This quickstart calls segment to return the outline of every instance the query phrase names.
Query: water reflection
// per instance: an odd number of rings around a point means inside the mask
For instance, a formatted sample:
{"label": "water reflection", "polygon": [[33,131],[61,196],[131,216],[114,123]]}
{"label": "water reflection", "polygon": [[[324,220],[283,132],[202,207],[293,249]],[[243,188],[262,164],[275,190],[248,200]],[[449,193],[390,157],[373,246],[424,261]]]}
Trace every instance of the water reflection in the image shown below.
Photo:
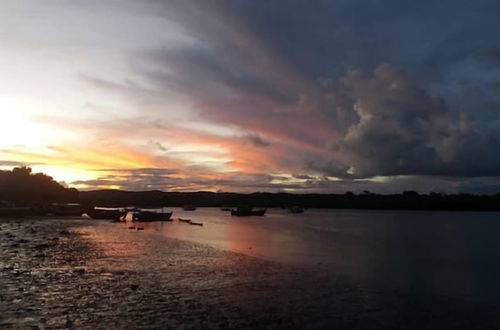
{"label": "water reflection", "polygon": [[270,260],[343,274],[366,281],[371,281],[418,291],[484,299],[495,301],[500,289],[495,280],[500,274],[500,242],[496,239],[500,234],[500,226],[496,221],[498,213],[422,212],[398,211],[310,210],[303,214],[289,214],[284,210],[272,209],[263,217],[237,218],[215,208],[199,208],[194,213],[175,208],[173,218],[187,218],[204,223],[204,227],[192,226],[175,220],[170,223],[141,223],[148,233],[197,242],[223,249]]}

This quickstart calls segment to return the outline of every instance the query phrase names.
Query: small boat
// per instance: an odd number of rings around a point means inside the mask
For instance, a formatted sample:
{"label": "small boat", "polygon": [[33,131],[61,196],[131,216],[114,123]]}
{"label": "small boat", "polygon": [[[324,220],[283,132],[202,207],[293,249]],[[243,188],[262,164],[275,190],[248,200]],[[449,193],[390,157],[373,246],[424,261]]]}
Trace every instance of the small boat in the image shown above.
{"label": "small boat", "polygon": [[93,219],[104,220],[119,220],[125,217],[127,213],[128,212],[118,210],[114,210],[100,209],[92,208],[94,209],[90,209],[85,212],[87,215]]}
{"label": "small boat", "polygon": [[219,210],[227,212],[232,211],[232,209],[228,207],[223,207]]}
{"label": "small boat", "polygon": [[191,222],[191,219],[186,219],[180,218],[178,219],[180,222],[184,222],[187,223]]}
{"label": "small boat", "polygon": [[201,223],[190,221],[189,223],[190,225],[203,226],[203,223]]}
{"label": "small boat", "polygon": [[189,205],[185,205],[184,207],[183,205],[183,210],[186,211],[195,211],[196,209],[196,207]]}
{"label": "small boat", "polygon": [[246,206],[240,206],[235,209],[231,209],[231,215],[234,216],[263,216],[265,215],[266,209],[262,209],[254,210],[250,207]]}
{"label": "small boat", "polygon": [[133,221],[140,221],[144,222],[153,221],[172,221],[171,216],[172,216],[172,212],[162,212],[142,211],[138,211],[140,212],[135,212],[133,215]]}

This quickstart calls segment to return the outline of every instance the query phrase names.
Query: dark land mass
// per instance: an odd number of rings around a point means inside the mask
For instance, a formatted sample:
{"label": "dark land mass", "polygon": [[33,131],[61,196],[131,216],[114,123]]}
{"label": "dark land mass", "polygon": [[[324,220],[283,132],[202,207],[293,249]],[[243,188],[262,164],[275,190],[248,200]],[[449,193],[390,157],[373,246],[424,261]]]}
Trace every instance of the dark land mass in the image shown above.
{"label": "dark land mass", "polygon": [[186,205],[195,205],[201,207],[214,207],[244,205],[259,207],[285,207],[298,206],[309,208],[356,209],[445,210],[467,210],[500,211],[500,195],[489,196],[464,194],[449,195],[437,194],[421,195],[415,192],[405,192],[401,194],[385,195],[366,193],[358,195],[352,194],[300,194],[278,193],[263,193],[259,192],[248,194],[201,192],[169,192],[155,191],[133,192],[113,190],[80,192],[80,202],[85,204],[115,206],[124,206],[128,205],[176,207]]}
{"label": "dark land mass", "polygon": [[414,191],[406,191],[400,194],[382,195],[371,193],[366,191],[360,194],[356,194],[348,192],[344,194],[310,194],[266,193],[258,192],[249,194],[231,193],[197,192],[176,192],[148,191],[136,192],[116,190],[81,191],[72,188],[66,188],[57,183],[49,176],[39,173],[33,174],[29,168],[14,168],[10,171],[0,171],[0,201],[7,201],[19,205],[26,205],[31,206],[40,204],[57,202],[62,203],[74,202],[87,206],[98,206],[121,207],[134,205],[140,207],[149,206],[177,207],[187,205],[194,205],[200,207],[215,207],[245,205],[257,207],[285,207],[298,206],[308,208],[361,209],[453,210],[500,211],[500,193],[495,195],[449,194],[432,193],[428,194],[420,194]]}

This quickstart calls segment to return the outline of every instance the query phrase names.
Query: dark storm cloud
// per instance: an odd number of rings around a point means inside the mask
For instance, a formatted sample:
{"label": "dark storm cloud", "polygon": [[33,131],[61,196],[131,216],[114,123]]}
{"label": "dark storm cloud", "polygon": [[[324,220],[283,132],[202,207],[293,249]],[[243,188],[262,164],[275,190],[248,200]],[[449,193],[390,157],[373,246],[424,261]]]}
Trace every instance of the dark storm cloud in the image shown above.
{"label": "dark storm cloud", "polygon": [[[457,178],[489,177],[500,176],[500,96],[496,88],[500,82],[498,39],[500,2],[492,0],[447,0],[439,1],[364,0],[312,1],[290,0],[285,3],[276,1],[223,0],[217,1],[182,1],[156,2],[165,9],[162,14],[184,26],[185,32],[195,40],[177,48],[163,48],[144,51],[134,59],[135,69],[153,85],[156,96],[171,90],[187,96],[204,120],[241,129],[253,146],[286,145],[282,154],[273,155],[269,148],[261,148],[268,158],[280,157],[295,167],[283,169],[298,173],[296,163],[301,162],[302,169],[321,175],[342,178],[342,181],[317,180],[307,174],[294,178],[307,180],[304,185],[316,189],[336,187],[362,187],[387,185],[398,186],[396,181],[417,186],[418,180],[390,180],[379,183],[352,180],[380,176],[440,177],[444,186],[459,189]],[[234,178],[217,182],[231,186]],[[261,183],[260,187],[268,188],[275,185]]]}
{"label": "dark storm cloud", "polygon": [[371,70],[381,63],[388,62],[404,68],[413,74],[421,74],[423,69],[428,75],[466,57],[475,55],[479,47],[493,45],[498,42],[496,29],[498,28],[497,13],[500,9],[500,2],[493,0],[470,1],[466,0],[420,1],[384,0],[348,0],[332,1],[326,0],[310,1],[292,0],[285,2],[269,1],[227,0],[226,5],[236,12],[261,36],[277,47],[296,66],[308,71],[313,77],[324,75],[338,75],[351,68],[366,70]]}
{"label": "dark storm cloud", "polygon": [[372,75],[366,75],[354,70],[343,78],[341,85],[337,85],[334,93],[350,94],[351,104],[345,103],[330,105],[337,111],[352,111],[356,113],[358,121],[350,125],[343,138],[332,145],[332,149],[337,156],[331,161],[322,165],[311,163],[309,167],[337,177],[367,178],[375,176],[416,175],[463,176],[463,177],[500,175],[500,154],[494,151],[500,150],[500,134],[496,131],[478,131],[464,113],[458,116],[448,109],[443,99],[434,97],[416,83],[413,79],[389,65],[382,65],[375,70]]}
{"label": "dark storm cloud", "polygon": [[491,47],[487,47],[481,51],[479,55],[481,59],[488,63],[492,64],[496,66],[500,66],[500,46],[489,46]]}

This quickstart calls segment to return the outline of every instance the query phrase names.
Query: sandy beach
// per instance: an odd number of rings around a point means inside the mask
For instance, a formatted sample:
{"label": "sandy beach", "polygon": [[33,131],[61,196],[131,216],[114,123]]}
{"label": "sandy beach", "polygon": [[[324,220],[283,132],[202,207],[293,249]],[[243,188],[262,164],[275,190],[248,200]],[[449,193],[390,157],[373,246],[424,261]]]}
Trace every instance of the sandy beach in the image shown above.
{"label": "sandy beach", "polygon": [[497,309],[492,306],[438,296],[430,296],[384,288],[376,288],[333,274],[261,260],[241,254],[219,250],[208,246],[164,237],[123,224],[74,219],[2,220],[0,224],[0,281],[2,288],[0,295],[0,328],[7,328],[198,328],[294,328],[383,329],[457,329],[494,328],[500,324]]}

